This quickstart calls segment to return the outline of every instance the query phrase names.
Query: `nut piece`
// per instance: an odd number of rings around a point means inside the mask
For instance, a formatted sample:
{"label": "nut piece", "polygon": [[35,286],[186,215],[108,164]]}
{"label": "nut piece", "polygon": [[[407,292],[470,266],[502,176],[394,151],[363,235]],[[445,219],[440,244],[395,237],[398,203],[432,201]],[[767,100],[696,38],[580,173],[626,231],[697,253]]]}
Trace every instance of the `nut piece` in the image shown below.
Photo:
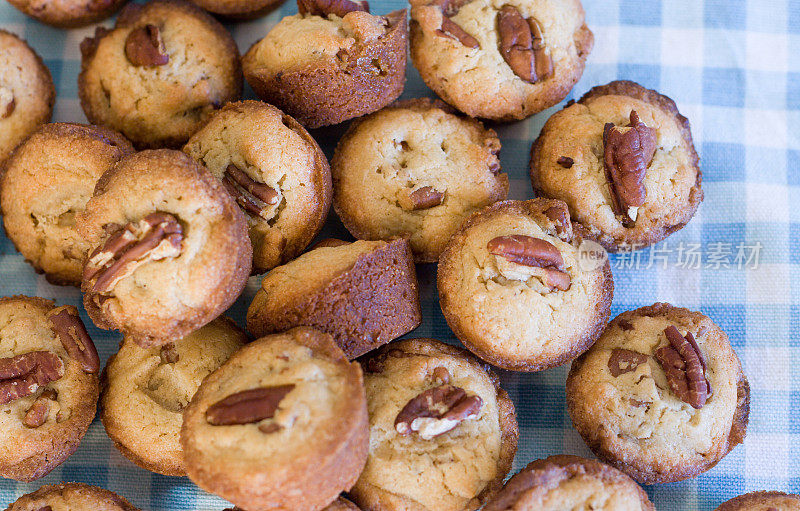
{"label": "nut piece", "polygon": [[557,234],[559,238],[565,241],[570,242],[572,238],[569,233],[570,221],[566,209],[554,206],[549,208],[544,211],[545,216],[553,222]]}
{"label": "nut piece", "polygon": [[0,359],[0,406],[35,393],[39,388],[59,379],[64,375],[64,365],[60,358],[52,352],[46,351],[36,351]]}
{"label": "nut piece", "polygon": [[499,50],[504,59],[515,74],[524,81],[532,84],[542,80],[552,73],[552,61],[546,51],[539,23],[533,18],[525,19],[516,7],[509,5],[505,5],[499,10],[497,18],[497,29],[499,37]]}
{"label": "nut piece", "polygon": [[57,394],[52,389],[45,389],[39,397],[37,397],[31,406],[26,412],[23,422],[24,425],[29,428],[38,428],[46,422],[49,415],[52,402],[57,399]]}
{"label": "nut piece", "polygon": [[69,356],[78,362],[85,373],[96,374],[100,367],[100,360],[94,344],[87,331],[74,306],[66,305],[52,310],[47,315],[51,330],[56,334]]}
{"label": "nut piece", "polygon": [[703,407],[711,393],[710,385],[705,375],[706,366],[701,351],[690,331],[684,338],[674,326],[669,326],[664,331],[670,345],[659,348],[654,355],[665,371],[671,390],[683,401],[698,409]]}
{"label": "nut piece", "polygon": [[294,384],[269,387],[262,387],[238,392],[227,397],[210,406],[206,412],[206,421],[212,425],[238,425],[255,423],[273,417],[282,399],[295,388]]}
{"label": "nut piece", "polygon": [[161,347],[160,352],[160,358],[162,364],[173,364],[179,361],[179,354],[176,349],[174,343],[167,343]]}
{"label": "nut piece", "polygon": [[90,290],[94,293],[110,293],[119,281],[132,273],[136,268],[149,261],[155,261],[179,256],[182,250],[182,226],[172,214],[157,212],[148,215],[138,222],[131,222],[111,236],[103,245],[92,252],[84,269],[83,279],[86,283],[95,280]]}
{"label": "nut piece", "polygon": [[422,439],[429,440],[453,429],[464,420],[477,418],[483,403],[482,399],[476,395],[468,396],[464,389],[450,385],[444,384],[425,391],[409,401],[398,414],[395,420],[395,428],[402,436],[417,432]]}
{"label": "nut piece", "polygon": [[152,24],[149,24],[135,28],[131,31],[125,41],[125,55],[132,65],[139,67],[164,66],[168,63],[169,59],[159,28]]}
{"label": "nut piece", "polygon": [[564,262],[562,256],[556,247],[545,240],[525,235],[498,236],[489,241],[487,248],[490,253],[496,256],[502,257],[510,262],[529,267],[542,268],[543,272],[537,272],[543,283],[552,289],[556,288],[562,291],[569,290],[571,283],[571,277],[563,270]]}
{"label": "nut piece", "polygon": [[562,156],[557,159],[557,164],[558,164],[563,167],[568,169],[572,167],[574,165],[574,161],[572,157]]}
{"label": "nut piece", "polygon": [[649,356],[645,354],[621,348],[614,348],[611,353],[608,363],[608,367],[613,377],[617,377],[623,374],[634,371],[639,365],[647,363]]}
{"label": "nut piece", "polygon": [[450,373],[447,367],[439,366],[434,369],[432,373],[433,381],[440,385],[447,384],[450,382]]}
{"label": "nut piece", "polygon": [[403,209],[416,211],[419,210],[429,209],[441,205],[444,201],[445,194],[437,190],[430,186],[425,186],[415,190],[409,194],[409,198],[408,203],[404,202],[400,205]]}
{"label": "nut piece", "polygon": [[14,111],[16,106],[15,98],[13,92],[10,88],[0,86],[0,119],[4,119],[10,117]]}
{"label": "nut piece", "polygon": [[452,21],[451,17],[455,15],[463,4],[468,2],[461,0],[434,0],[431,4],[439,7],[442,12],[442,20],[441,27],[436,32],[437,35],[449,38],[459,42],[464,46],[468,48],[476,49],[480,48],[479,42],[456,23]]}
{"label": "nut piece", "polygon": [[605,123],[603,135],[604,151],[603,159],[606,178],[609,183],[613,209],[615,214],[624,216],[622,222],[625,227],[631,227],[637,216],[638,207],[644,205],[646,198],[646,190],[644,183],[647,168],[653,158],[656,148],[656,130],[647,126],[640,121],[636,110],[630,112],[630,124],[626,127],[620,128],[611,123]]}
{"label": "nut piece", "polygon": [[369,13],[369,6],[366,0],[358,2],[347,0],[298,0],[298,8],[299,14],[303,15],[307,14],[326,17],[330,13],[342,18],[349,12],[361,11]]}
{"label": "nut piece", "polygon": [[278,191],[265,184],[254,181],[250,176],[234,165],[232,164],[227,167],[222,180],[226,188],[245,212],[252,216],[261,218],[268,220],[273,216],[270,212],[280,199]]}

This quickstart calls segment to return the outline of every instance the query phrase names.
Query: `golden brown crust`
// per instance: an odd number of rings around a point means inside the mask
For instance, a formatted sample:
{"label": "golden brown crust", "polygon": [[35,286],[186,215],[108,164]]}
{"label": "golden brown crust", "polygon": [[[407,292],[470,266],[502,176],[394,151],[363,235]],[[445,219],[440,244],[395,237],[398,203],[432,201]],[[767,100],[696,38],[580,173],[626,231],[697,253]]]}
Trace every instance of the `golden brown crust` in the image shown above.
{"label": "golden brown crust", "polygon": [[800,495],[786,493],[775,491],[758,491],[738,496],[721,504],[715,511],[757,511],[773,509],[784,511],[791,511],[791,509],[787,509],[776,507],[766,507],[771,505],[778,506],[788,501],[794,501],[795,503],[792,509],[800,509]]}
{"label": "golden brown crust", "polygon": [[[570,349],[566,350],[558,356],[547,360],[518,359],[510,358],[489,350],[471,340],[471,335],[450,307],[455,298],[442,293],[445,281],[456,278],[456,268],[451,262],[459,245],[463,243],[467,230],[490,219],[499,213],[510,212],[522,216],[541,216],[544,211],[552,207],[565,207],[562,201],[544,198],[537,198],[526,201],[517,201],[511,200],[498,202],[475,213],[464,222],[458,232],[453,236],[440,257],[437,280],[440,304],[444,316],[449,326],[466,347],[480,358],[496,366],[515,371],[534,372],[558,366],[572,360],[590,348],[604,330],[610,311],[614,290],[613,277],[609,261],[605,262],[603,269],[603,282],[593,315],[595,319],[588,330],[581,333],[570,345]],[[580,236],[575,236],[570,244],[578,248],[582,240]]]}
{"label": "golden brown crust", "polygon": [[9,0],[9,3],[28,16],[45,24],[60,28],[77,28],[99,22],[109,17],[122,7],[128,0],[62,0],[46,2],[42,8],[40,3],[23,0]]}
{"label": "golden brown crust", "polygon": [[[14,502],[10,504],[6,511],[25,511],[35,505],[39,505],[43,508],[48,505],[48,498],[55,498],[66,501],[67,505],[72,504],[77,506],[98,505],[104,505],[103,509],[108,509],[109,505],[124,511],[140,511],[124,498],[117,494],[102,488],[82,483],[68,482],[56,485],[46,485],[31,493],[24,495]],[[82,507],[88,511],[93,508]]]}
{"label": "golden brown crust", "polygon": [[[711,469],[738,444],[742,443],[745,437],[749,419],[750,389],[748,381],[739,364],[738,369],[737,392],[737,403],[730,430],[722,445],[715,449],[717,455],[707,457],[703,463],[679,465],[668,471],[657,471],[647,468],[632,457],[630,462],[625,460],[626,453],[612,452],[604,439],[596,434],[597,425],[581,420],[579,409],[580,405],[575,398],[576,393],[573,389],[576,384],[576,378],[588,356],[588,351],[573,362],[567,378],[567,408],[575,428],[595,455],[603,461],[629,475],[642,484],[657,484],[681,481],[698,475]],[[704,314],[673,306],[667,303],[656,303],[651,306],[642,307],[638,309],[621,313],[608,324],[607,330],[617,327],[622,323],[641,316],[664,317],[679,324],[684,323],[695,323],[708,319]]]}
{"label": "golden brown crust", "polygon": [[[696,181],[689,194],[685,207],[677,220],[667,225],[657,225],[655,229],[629,236],[614,236],[600,232],[580,222],[572,215],[575,228],[583,238],[595,241],[611,252],[616,252],[634,247],[639,248],[657,243],[685,226],[694,215],[703,199],[702,182],[702,171],[699,165],[699,158],[694,147],[690,124],[687,118],[680,114],[675,103],[672,99],[653,90],[647,89],[635,82],[624,80],[617,80],[605,85],[594,87],[581,97],[578,103],[585,104],[596,98],[609,95],[617,95],[626,96],[646,102],[658,108],[674,118],[679,127],[690,162],[696,173]],[[532,146],[529,170],[534,193],[541,196],[547,196],[539,181],[539,169],[546,165],[537,156],[551,127],[547,122]],[[568,109],[571,103],[563,107]]]}
{"label": "golden brown crust", "polygon": [[281,6],[286,0],[260,0],[256,1],[242,0],[190,0],[195,4],[209,12],[224,19],[234,21],[245,21],[255,19],[265,15]]}
{"label": "golden brown crust", "polygon": [[[259,69],[245,69],[245,78],[257,95],[265,101],[276,105],[294,117],[307,128],[315,128],[335,124],[373,112],[394,101],[404,91],[408,27],[405,9],[386,14],[389,25],[386,34],[374,41],[364,44],[351,53],[348,62],[357,63],[344,68],[329,60],[309,65],[302,69],[281,73],[271,76]],[[384,72],[378,75],[373,72],[376,65]]]}
{"label": "golden brown crust", "polygon": [[[643,511],[655,511],[655,507],[649,499],[645,491],[629,477],[612,467],[596,461],[570,455],[556,455],[533,461],[510,479],[499,493],[485,506],[484,511],[505,511],[509,509],[525,509],[525,493],[536,488],[556,488],[559,484],[575,477],[586,476],[598,479],[607,484],[622,485],[632,489],[633,493],[637,494]],[[512,507],[516,505],[523,507]]]}

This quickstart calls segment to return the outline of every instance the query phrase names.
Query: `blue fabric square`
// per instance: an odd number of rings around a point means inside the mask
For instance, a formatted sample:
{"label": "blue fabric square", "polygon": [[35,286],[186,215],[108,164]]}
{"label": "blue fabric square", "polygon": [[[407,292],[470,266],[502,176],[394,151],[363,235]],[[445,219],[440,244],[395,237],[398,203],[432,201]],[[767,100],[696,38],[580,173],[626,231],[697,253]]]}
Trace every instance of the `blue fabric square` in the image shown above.
{"label": "blue fabric square", "polygon": [[620,23],[628,25],[657,25],[661,24],[661,0],[650,0],[646,1],[636,0],[620,0]]}
{"label": "blue fabric square", "polygon": [[714,142],[707,142],[702,144],[701,161],[701,166],[704,181],[741,181],[745,176],[745,148],[742,144],[737,144]]}
{"label": "blue fabric square", "polygon": [[744,106],[745,90],[746,85],[744,72],[740,69],[732,68],[725,69],[711,68],[705,68],[703,75],[703,101],[705,104],[721,106],[740,107]]}
{"label": "blue fabric square", "polygon": [[659,66],[639,64],[624,64],[620,63],[618,66],[618,79],[623,80],[630,80],[638,83],[646,88],[655,89],[660,89],[661,74],[661,70]]}
{"label": "blue fabric square", "polygon": [[719,326],[728,336],[732,346],[736,348],[745,347],[747,336],[746,325],[746,308],[744,304],[730,305],[709,305],[701,304],[701,311]]}
{"label": "blue fabric square", "polygon": [[706,26],[714,28],[739,29],[745,28],[746,24],[746,12],[747,4],[746,0],[706,0],[704,17]]}
{"label": "blue fabric square", "polygon": [[786,99],[786,104],[788,108],[795,110],[800,110],[800,73],[796,72],[790,72],[787,76]]}
{"label": "blue fabric square", "polygon": [[800,0],[788,0],[788,7],[787,26],[788,32],[793,33],[800,34]]}

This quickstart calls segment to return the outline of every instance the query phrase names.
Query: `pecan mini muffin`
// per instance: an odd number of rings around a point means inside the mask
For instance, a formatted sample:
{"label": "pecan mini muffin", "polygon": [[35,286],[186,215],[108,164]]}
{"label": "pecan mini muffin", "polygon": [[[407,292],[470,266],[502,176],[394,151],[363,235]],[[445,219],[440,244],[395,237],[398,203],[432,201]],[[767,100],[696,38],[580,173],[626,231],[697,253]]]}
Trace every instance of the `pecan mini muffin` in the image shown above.
{"label": "pecan mini muffin", "polygon": [[238,99],[242,91],[242,78],[238,49],[234,40],[222,25],[198,7],[182,0],[153,0],[143,5],[130,3],[121,13],[113,30],[98,28],[95,36],[81,42],[81,72],[79,76],[79,94],[84,112],[91,123],[107,125],[121,132],[140,148],[179,147],[208,120],[212,113],[226,102]]}
{"label": "pecan mini muffin", "polygon": [[226,317],[221,317],[176,342],[157,347],[144,348],[124,339],[118,352],[110,358],[103,372],[101,398],[101,419],[108,435],[121,453],[136,464],[148,470],[166,475],[185,476],[183,455],[179,440],[183,411],[206,376],[215,370],[247,341],[247,335]]}
{"label": "pecan mini muffin", "polygon": [[324,153],[304,128],[292,118],[273,106],[256,101],[244,101],[226,105],[212,117],[208,124],[195,134],[182,150],[207,167],[227,188],[247,215],[250,236],[253,246],[253,273],[262,273],[297,257],[320,230],[326,218],[331,203],[331,182],[330,169]]}
{"label": "pecan mini muffin", "polygon": [[774,491],[758,491],[736,497],[720,505],[715,511],[800,511],[800,495],[790,494]]}
{"label": "pecan mini muffin", "polygon": [[98,396],[99,356],[74,306],[58,306],[50,300],[20,296],[0,298],[0,476],[23,481],[31,481],[42,477],[59,465],[76,450],[94,417]]}
{"label": "pecan mini muffin", "polygon": [[593,44],[593,35],[584,22],[585,16],[580,0],[553,1],[515,0],[511,2],[492,0],[411,0],[411,57],[424,82],[447,102],[470,116],[502,121],[523,119],[556,104],[564,98],[580,78]]}
{"label": "pecan mini muffin", "polygon": [[164,344],[180,339],[216,318],[234,302],[243,289],[251,270],[252,252],[244,215],[220,181],[199,164],[181,152],[169,150],[148,150],[126,157],[102,176],[84,211],[77,216],[78,231],[91,248],[84,269],[81,286],[86,310],[96,325],[104,329],[119,329],[134,342],[144,347]]}
{"label": "pecan mini muffin", "polygon": [[421,319],[416,273],[408,242],[402,239],[389,242],[381,241],[329,242],[308,252],[286,265],[276,268],[266,275],[247,313],[247,330],[257,336],[283,331],[294,326],[307,325],[331,334],[350,360],[407,333],[419,326]]}
{"label": "pecan mini muffin", "polygon": [[484,507],[483,511],[552,511],[585,509],[596,511],[656,511],[654,506],[643,489],[629,477],[612,467],[596,461],[568,455],[557,455],[532,462],[510,479],[499,493]]}
{"label": "pecan mini muffin", "polygon": [[565,204],[559,201],[539,198],[534,200],[498,202],[472,215],[451,239],[440,258],[438,273],[438,286],[440,305],[448,324],[458,338],[478,357],[502,368],[519,371],[538,371],[550,368],[571,360],[590,347],[600,334],[608,319],[614,288],[612,275],[607,258],[584,261],[587,252],[579,237],[573,233]]}
{"label": "pecan mini muffin", "polygon": [[50,120],[55,100],[55,89],[50,72],[38,54],[23,40],[15,35],[4,30],[0,30],[0,168],[15,147],[40,126]]}
{"label": "pecan mini muffin", "polygon": [[500,386],[499,378],[485,365],[464,350],[428,338],[394,342],[363,361],[370,426],[370,448],[365,469],[349,494],[360,507],[374,511],[467,511],[477,509],[501,487],[503,479],[510,469],[517,448],[518,430],[513,402]]}
{"label": "pecan mini muffin", "polygon": [[683,227],[693,216],[703,198],[701,186],[702,176],[692,139],[689,121],[679,113],[674,102],[667,97],[628,81],[617,81],[593,88],[578,101],[550,117],[533,146],[530,170],[533,187],[537,194],[566,201],[576,226],[584,236],[595,240],[611,251],[636,249],[656,243]]}
{"label": "pecan mini muffin", "polygon": [[738,359],[723,331],[703,314],[661,303],[623,313],[614,319],[594,346],[572,364],[566,387],[568,409],[574,426],[596,455],[643,484],[665,483],[683,480],[709,470],[745,438],[749,413],[749,386]]}
{"label": "pecan mini muffin", "polygon": [[385,16],[369,15],[367,2],[320,0],[298,0],[299,14],[283,18],[263,39],[253,45],[242,60],[245,77],[255,92],[265,101],[274,104],[293,116],[306,127],[313,128],[334,124],[375,111],[395,100],[404,89],[407,45],[407,23],[405,10],[395,11]]}
{"label": "pecan mini muffin", "polygon": [[23,143],[6,162],[4,172],[0,178],[0,204],[6,233],[17,249],[36,270],[45,274],[50,283],[59,284],[80,285],[83,265],[89,246],[77,233],[75,219],[92,195],[96,183],[102,174],[123,157],[133,152],[133,147],[122,135],[108,128],[68,123],[56,123],[42,126]]}
{"label": "pecan mini muffin", "polygon": [[28,16],[48,25],[60,28],[67,28],[80,27],[101,21],[109,17],[121,7],[128,0],[8,0],[10,4]]}
{"label": "pecan mini muffin", "polygon": [[479,121],[458,116],[443,102],[426,99],[416,99],[397,103],[367,117],[354,121],[338,145],[332,161],[332,169],[335,186],[334,207],[348,230],[356,237],[362,239],[388,239],[407,235],[417,262],[436,262],[450,237],[469,214],[487,205],[506,198],[508,193],[508,175],[500,173],[499,158],[500,142],[493,130],[484,128]]}
{"label": "pecan mini muffin", "polygon": [[110,491],[98,487],[80,483],[63,483],[56,485],[49,485],[43,486],[34,492],[24,495],[8,507],[5,511],[67,511],[71,510],[92,511],[139,511],[124,498]]}
{"label": "pecan mini muffin", "polygon": [[369,439],[368,420],[361,368],[354,362],[349,362],[330,336],[312,328],[301,327],[254,341],[240,350],[204,380],[184,413],[181,439],[188,476],[202,488],[218,495],[245,509],[321,509],[354,484],[365,462]]}

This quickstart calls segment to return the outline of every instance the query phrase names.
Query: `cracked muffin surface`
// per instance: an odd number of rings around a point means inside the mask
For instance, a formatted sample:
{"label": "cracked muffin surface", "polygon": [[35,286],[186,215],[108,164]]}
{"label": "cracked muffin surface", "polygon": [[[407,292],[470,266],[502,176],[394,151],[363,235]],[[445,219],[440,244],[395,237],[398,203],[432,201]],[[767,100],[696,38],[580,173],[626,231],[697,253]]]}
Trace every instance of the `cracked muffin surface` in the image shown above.
{"label": "cracked muffin surface", "polygon": [[182,338],[218,316],[232,304],[244,288],[251,269],[252,251],[244,215],[220,181],[201,165],[183,153],[171,150],[147,150],[125,157],[102,176],[84,210],[77,218],[78,231],[91,247],[82,278],[84,305],[97,326],[106,329],[118,329],[141,346],[164,344]]}
{"label": "cracked muffin surface", "polygon": [[449,242],[440,258],[437,283],[441,308],[449,326],[460,340],[480,358],[505,369],[524,371],[538,371],[559,365],[574,358],[587,349],[599,336],[608,318],[613,294],[613,280],[607,259],[583,261],[581,239],[573,233],[565,205],[559,201],[539,198],[527,201],[505,201],[496,203],[470,216]]}
{"label": "cracked muffin surface", "polygon": [[124,9],[112,30],[98,28],[94,37],[85,39],[81,44],[81,72],[79,76],[79,94],[84,112],[92,123],[107,125],[121,132],[139,148],[179,147],[208,120],[211,114],[225,103],[239,98],[242,91],[242,79],[238,48],[232,37],[222,25],[198,7],[181,0],[154,0],[144,5],[131,4]]}
{"label": "cracked muffin surface", "polygon": [[77,232],[76,217],[83,209],[101,175],[123,157],[133,152],[133,147],[122,135],[108,128],[67,123],[46,124],[32,134],[14,153],[6,163],[0,182],[0,201],[6,233],[17,249],[36,270],[44,273],[49,281],[56,284],[80,285],[83,264],[89,248],[86,242]]}
{"label": "cracked muffin surface", "polygon": [[493,130],[484,128],[480,122],[455,115],[453,110],[442,102],[425,99],[415,99],[396,103],[378,112],[354,122],[339,143],[332,161],[332,170],[335,183],[334,207],[345,225],[354,236],[361,239],[388,239],[399,236],[408,237],[416,262],[435,262],[451,236],[472,212],[506,197],[508,192],[508,176],[500,172],[499,158],[500,142]]}
{"label": "cracked muffin surface", "polygon": [[[693,143],[688,120],[679,113],[674,102],[665,96],[629,81],[616,81],[606,85],[593,88],[578,101],[550,117],[533,146],[531,158],[531,178],[534,189],[538,194],[567,202],[573,220],[584,236],[592,238],[609,250],[639,249],[657,242],[683,227],[693,216],[703,198],[701,186],[702,174]],[[619,158],[619,154],[605,141],[607,125],[623,133],[630,130],[632,113],[636,115],[644,130],[652,130],[652,148],[636,168],[626,173],[618,180],[609,172],[617,172],[605,163],[607,157]],[[632,188],[639,188],[639,201],[622,211],[615,202]]]}
{"label": "cracked muffin surface", "polygon": [[568,455],[558,455],[533,461],[512,477],[491,501],[485,506],[484,511],[550,511],[573,510],[611,511],[656,511],[644,490],[629,477],[612,467],[596,461]]}
{"label": "cracked muffin surface", "polygon": [[744,439],[749,415],[749,386],[738,359],[723,331],[703,314],[665,304],[654,305],[623,313],[612,321],[595,345],[573,363],[567,382],[567,405],[573,424],[592,451],[602,459],[644,484],[675,482],[695,476],[710,469]]}
{"label": "cracked muffin surface", "polygon": [[363,360],[370,425],[370,448],[366,466],[350,494],[362,508],[377,511],[457,511],[478,509],[498,489],[509,470],[517,448],[518,430],[513,404],[494,373],[466,351],[431,339],[415,339],[395,342]]}
{"label": "cracked muffin surface", "polygon": [[43,486],[34,492],[24,495],[8,507],[6,511],[40,511],[48,509],[52,511],[139,511],[124,498],[110,491],[98,487],[80,483],[63,483],[56,485],[49,485]]}
{"label": "cracked muffin surface", "polygon": [[188,475],[197,484],[245,509],[319,509],[335,500],[340,492],[351,488],[364,464],[368,445],[368,422],[361,367],[355,362],[349,362],[330,336],[312,328],[300,327],[256,340],[241,349],[203,381],[184,414],[181,438]]}
{"label": "cracked muffin surface", "polygon": [[21,38],[4,30],[0,30],[0,167],[17,146],[41,125],[50,121],[55,100],[55,90],[51,74],[39,55]]}
{"label": "cracked muffin surface", "polygon": [[100,362],[92,340],[88,335],[75,307],[69,306],[58,306],[50,300],[21,296],[0,298],[0,420],[0,476],[21,481],[31,481],[42,477],[59,465],[76,450],[94,417],[98,398],[98,375]]}
{"label": "cracked muffin surface", "polygon": [[273,106],[255,100],[226,104],[184,147],[184,152],[201,163],[216,177],[221,179],[246,214],[254,253],[253,260],[254,273],[262,273],[297,257],[320,230],[330,207],[331,197],[331,181],[329,165],[323,152],[304,128],[292,118]]}
{"label": "cracked muffin surface", "polygon": [[130,341],[123,341],[118,352],[109,359],[102,376],[101,417],[105,430],[122,454],[141,467],[165,475],[186,476],[179,439],[183,409],[187,406],[203,379],[216,369],[247,341],[247,335],[229,319],[223,316],[179,340],[163,346],[143,348]]}
{"label": "cracked muffin surface", "polygon": [[332,4],[316,0],[298,0],[299,14],[283,18],[264,38],[254,44],[242,58],[244,73],[248,82],[262,99],[281,108],[307,127],[312,128],[334,124],[372,112],[390,103],[400,95],[404,87],[407,43],[406,10],[396,11],[383,16],[369,14],[366,4],[348,1]]}
{"label": "cracked muffin surface", "polygon": [[522,119],[556,104],[564,98],[580,78],[593,44],[593,35],[584,22],[585,13],[579,0],[559,1],[551,0],[411,0],[411,57],[425,83],[447,102],[470,116],[502,121]]}

